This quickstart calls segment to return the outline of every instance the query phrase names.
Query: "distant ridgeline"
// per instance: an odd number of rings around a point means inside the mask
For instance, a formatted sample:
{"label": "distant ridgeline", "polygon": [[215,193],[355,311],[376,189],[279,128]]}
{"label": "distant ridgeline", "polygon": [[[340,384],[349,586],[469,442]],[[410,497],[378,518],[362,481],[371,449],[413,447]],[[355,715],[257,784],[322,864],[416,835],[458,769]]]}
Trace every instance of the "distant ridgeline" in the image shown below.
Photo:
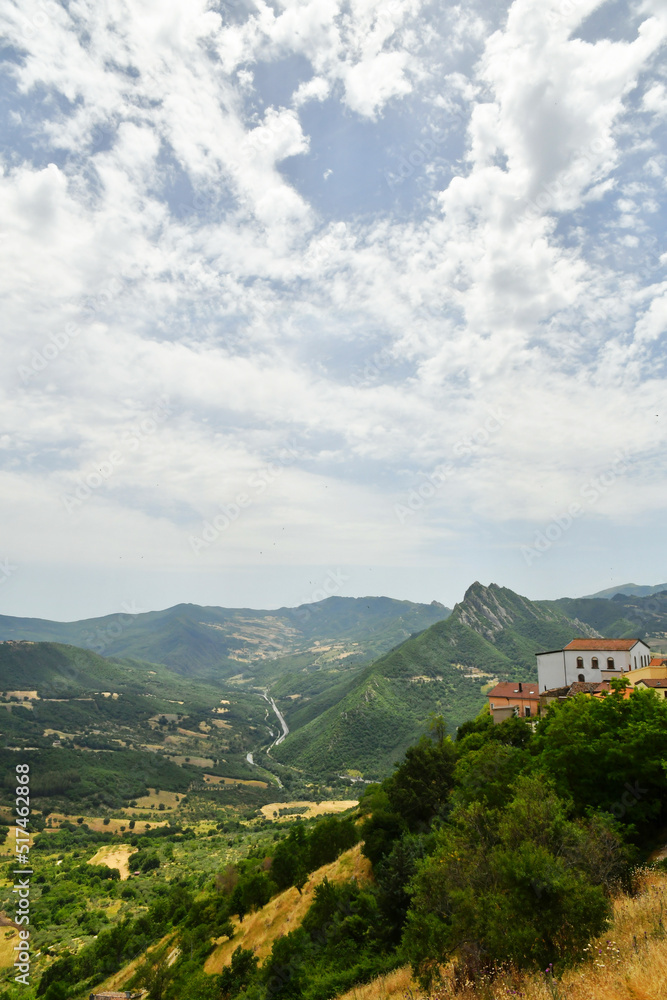
{"label": "distant ridgeline", "polygon": [[144,612],[132,607],[123,612],[98,618],[66,623],[45,620],[0,616],[0,640],[19,639],[67,644],[92,650],[106,657],[131,657],[166,665],[181,674],[218,679],[235,675],[251,665],[260,671],[265,663],[273,669],[276,661],[301,665],[300,658],[312,659],[313,646],[336,645],[331,658],[357,662],[367,662],[418,632],[450,615],[450,610],[435,601],[428,605],[385,598],[353,598],[331,597],[316,603],[269,611],[246,609],[231,609],[184,604],[162,611]]}
{"label": "distant ridgeline", "polygon": [[[259,611],[181,605],[163,612],[129,612],[72,624],[0,616],[0,640],[21,641],[20,646],[3,645],[1,668],[16,689],[38,689],[41,701],[8,708],[2,732],[5,745],[52,745],[61,739],[46,729],[78,736],[73,742],[82,747],[87,740],[118,748],[123,734],[105,728],[104,718],[136,727],[131,746],[156,748],[155,720],[160,712],[162,756],[167,756],[170,735],[165,726],[180,729],[170,737],[183,745],[169,755],[178,767],[238,779],[288,784],[297,773],[335,780],[340,774],[370,780],[383,776],[425,729],[431,713],[443,714],[449,733],[479,712],[488,690],[500,680],[536,680],[535,653],[564,647],[573,637],[639,637],[650,643],[667,631],[667,592],[533,602],[504,587],[474,583],[451,613],[441,604],[426,605],[383,598],[333,598],[299,608]],[[265,694],[271,696],[290,729],[286,740],[272,747],[281,729]],[[42,700],[64,691],[76,698],[58,707]],[[50,640],[45,646],[30,647],[25,641]],[[85,646],[103,653],[106,658],[74,647]],[[227,765],[212,763],[224,754]]]}

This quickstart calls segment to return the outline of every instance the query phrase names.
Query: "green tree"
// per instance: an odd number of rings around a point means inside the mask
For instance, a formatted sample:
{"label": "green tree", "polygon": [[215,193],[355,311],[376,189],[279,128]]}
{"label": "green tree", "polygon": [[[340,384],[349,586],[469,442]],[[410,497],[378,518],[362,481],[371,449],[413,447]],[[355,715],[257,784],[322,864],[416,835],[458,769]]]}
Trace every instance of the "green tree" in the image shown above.
{"label": "green tree", "polygon": [[404,822],[401,816],[391,808],[388,794],[383,786],[376,785],[369,788],[359,803],[360,811],[369,813],[361,826],[361,836],[363,841],[362,852],[370,861],[374,868],[382,858],[390,853],[394,844],[406,831]]}
{"label": "green tree", "polygon": [[247,989],[256,975],[258,963],[258,958],[249,950],[238,947],[233,952],[230,965],[224,968],[219,978],[219,989],[223,1000],[233,997]]}
{"label": "green tree", "polygon": [[486,808],[498,808],[504,806],[511,799],[513,786],[520,773],[531,764],[532,759],[527,751],[513,745],[491,740],[483,746],[463,754],[457,762],[454,774],[456,785],[455,797],[458,802],[469,804],[475,801],[482,803]]}
{"label": "green tree", "polygon": [[[450,823],[437,833],[437,851],[421,864],[412,885],[412,906],[408,913],[403,941],[404,954],[426,987],[436,979],[443,964],[455,953],[472,976],[508,961],[520,968],[540,967],[579,955],[590,938],[604,931],[610,912],[609,900],[602,885],[594,883],[595,873],[580,849],[584,836],[596,837],[595,827],[583,827],[568,819],[566,806],[541,777],[520,777],[512,801],[501,810],[490,810],[478,802],[457,808]],[[621,852],[620,842],[613,841],[614,851]]]}
{"label": "green tree", "polygon": [[359,835],[353,820],[349,818],[340,819],[332,815],[320,821],[313,828],[308,837],[308,853],[310,870],[315,870],[324,865],[332,862],[344,851],[355,845],[359,839]]}
{"label": "green tree", "polygon": [[457,752],[454,745],[444,733],[444,727],[439,724],[442,720],[437,720],[433,730],[435,740],[424,735],[417,744],[407,750],[403,762],[384,784],[392,811],[402,817],[408,828],[413,831],[424,829],[433,818],[446,807],[453,783]]}
{"label": "green tree", "polygon": [[667,701],[658,698],[653,691],[634,690],[630,698],[624,698],[621,691],[603,698],[593,698],[581,695],[550,708],[530,746],[540,768],[552,776],[560,793],[571,797],[579,814],[583,815],[592,809],[607,811],[626,827],[629,835],[640,840],[650,838],[667,819],[667,772],[664,763],[667,758]]}
{"label": "green tree", "polygon": [[302,822],[296,822],[292,828],[287,838],[278,844],[274,853],[271,871],[273,880],[280,891],[294,885],[300,890],[306,882],[308,869],[309,853],[306,833]]}
{"label": "green tree", "polygon": [[173,975],[172,970],[169,965],[166,947],[149,955],[136,976],[138,984],[148,990],[151,1000],[162,1000],[169,982]]}

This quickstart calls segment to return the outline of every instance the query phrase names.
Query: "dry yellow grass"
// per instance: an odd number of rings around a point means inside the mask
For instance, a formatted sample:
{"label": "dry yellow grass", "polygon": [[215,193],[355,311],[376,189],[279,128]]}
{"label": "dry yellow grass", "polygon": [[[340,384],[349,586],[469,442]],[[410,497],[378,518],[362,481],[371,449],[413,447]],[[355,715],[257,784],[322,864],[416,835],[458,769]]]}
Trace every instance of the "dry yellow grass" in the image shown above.
{"label": "dry yellow grass", "polygon": [[[296,801],[272,803],[262,807],[261,811],[264,817],[270,820],[274,818],[274,812],[282,819],[310,818],[332,813],[338,813],[354,807],[358,805],[358,800],[329,800],[317,803],[310,801]],[[306,808],[306,812],[280,817],[280,809],[296,807]]]}
{"label": "dry yellow grass", "polygon": [[88,864],[102,865],[103,864],[110,868],[116,868],[120,873],[121,880],[126,880],[129,876],[129,872],[128,859],[135,850],[133,846],[128,847],[124,846],[112,847],[107,846],[101,848],[88,862]]}
{"label": "dry yellow grass", "polygon": [[136,807],[127,810],[129,813],[135,809],[143,811],[152,807],[157,809],[161,803],[167,809],[174,809],[178,807],[179,801],[182,796],[173,792],[162,790],[159,792],[149,788],[149,794],[136,799]]}
{"label": "dry yellow grass", "polygon": [[411,978],[409,968],[404,968],[364,986],[357,987],[342,996],[339,1000],[428,1000],[519,1000],[662,1000],[667,997],[667,939],[659,921],[667,919],[667,875],[648,870],[641,878],[641,889],[635,897],[622,897],[615,901],[613,924],[604,936],[592,943],[589,953],[591,957],[580,965],[565,972],[561,980],[547,981],[545,976],[535,975],[502,977],[481,987],[471,986],[467,989],[455,989],[449,981],[428,997]]}
{"label": "dry yellow grass", "polygon": [[409,967],[401,967],[386,975],[377,978],[370,983],[357,986],[341,996],[337,1000],[391,1000],[397,998],[408,1000],[415,997],[416,988]]}
{"label": "dry yellow grass", "polygon": [[204,774],[204,782],[211,784],[240,785],[267,788],[269,783],[260,780],[248,779],[239,779],[208,774]]}
{"label": "dry yellow grass", "polygon": [[203,769],[208,769],[213,767],[215,762],[210,758],[187,755],[170,754],[165,755],[168,759],[180,765],[187,763]]}
{"label": "dry yellow grass", "polygon": [[262,909],[246,917],[241,925],[234,919],[234,937],[219,944],[205,964],[205,971],[211,974],[221,972],[223,967],[230,962],[233,951],[239,946],[253,950],[261,960],[268,956],[275,940],[299,925],[313,900],[314,889],[325,877],[332,881],[343,881],[355,877],[360,881],[370,879],[370,864],[361,854],[359,845],[343,854],[334,862],[319,869],[311,874],[300,896],[296,888],[291,888],[275,897]]}
{"label": "dry yellow grass", "polygon": [[[89,817],[83,816],[84,822],[92,831],[119,833],[129,830],[129,818],[110,818],[106,824],[103,817]],[[52,824],[44,829],[47,834],[56,830],[65,822],[77,824],[78,817],[59,813],[54,813],[49,816]],[[159,813],[155,817],[151,814],[147,821],[151,828],[160,827],[166,825],[168,821],[164,819],[158,819]],[[142,820],[136,820],[137,832],[142,832],[145,824]],[[131,815],[134,811],[137,815],[139,810],[128,809],[127,812]]]}
{"label": "dry yellow grass", "polygon": [[10,968],[13,964],[16,958],[16,954],[13,949],[19,940],[18,934],[15,927],[5,925],[0,927],[0,968]]}
{"label": "dry yellow grass", "polygon": [[175,932],[170,932],[154,944],[149,947],[145,953],[143,953],[122,969],[95,987],[95,992],[101,992],[123,990],[128,982],[148,955],[168,944],[176,937]]}

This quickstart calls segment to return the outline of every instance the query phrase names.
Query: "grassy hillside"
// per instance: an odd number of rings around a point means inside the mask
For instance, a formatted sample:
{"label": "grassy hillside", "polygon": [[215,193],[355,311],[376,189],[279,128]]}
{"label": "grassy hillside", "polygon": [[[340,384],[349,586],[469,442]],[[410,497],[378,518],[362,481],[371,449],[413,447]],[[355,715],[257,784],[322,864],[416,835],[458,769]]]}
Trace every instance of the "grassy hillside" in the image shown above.
{"label": "grassy hillside", "polygon": [[597,629],[610,637],[635,637],[644,639],[650,642],[654,639],[664,639],[667,629],[667,590],[643,596],[632,596],[616,595],[609,600],[601,599],[582,599],[574,600],[566,598],[553,602],[567,614],[574,615],[583,618]]}
{"label": "grassy hillside", "polygon": [[227,678],[240,672],[256,672],[263,677],[281,673],[290,666],[317,665],[333,661],[367,662],[417,632],[446,617],[450,611],[436,602],[426,605],[386,598],[354,598],[330,597],[320,602],[272,611],[221,608],[184,604],[159,612],[125,613],[68,623],[0,616],[0,640],[27,640],[70,644],[95,651],[106,656],[137,658],[166,665],[187,676]]}
{"label": "grassy hillside", "polygon": [[[592,942],[587,960],[564,973],[562,980],[555,980],[542,974],[508,975],[500,976],[493,984],[487,983],[458,988],[453,982],[447,983],[445,995],[452,1000],[509,1000],[513,997],[521,997],[525,1000],[552,1000],[558,998],[578,1000],[650,1000],[667,995],[667,953],[662,929],[664,900],[667,895],[667,874],[651,871],[642,876],[639,890],[635,897],[621,896],[615,900],[613,922],[603,936]],[[423,992],[413,979],[409,966],[404,966],[370,983],[359,985],[341,996],[338,1000],[403,1000],[407,996],[423,996]]]}
{"label": "grassy hillside", "polygon": [[339,856],[336,860],[319,868],[309,875],[300,893],[292,886],[273,898],[265,905],[246,917],[241,924],[235,916],[232,921],[234,936],[220,942],[207,959],[204,968],[208,974],[220,973],[230,962],[232,954],[237,947],[251,950],[260,960],[264,960],[270,953],[274,942],[284,934],[287,928],[293,930],[300,925],[313,901],[316,887],[326,879],[330,882],[346,881],[353,878],[358,882],[368,882],[372,876],[370,862],[361,853],[361,846],[357,845]]}
{"label": "grassy hillside", "polygon": [[385,773],[424,729],[432,712],[444,715],[450,733],[478,712],[486,700],[482,688],[496,679],[531,679],[536,677],[535,652],[565,644],[575,635],[596,635],[595,628],[565,614],[554,602],[533,602],[507,589],[475,583],[449,617],[380,658],[353,681],[342,700],[300,728],[272,753],[281,762],[316,772],[355,769],[372,778]]}

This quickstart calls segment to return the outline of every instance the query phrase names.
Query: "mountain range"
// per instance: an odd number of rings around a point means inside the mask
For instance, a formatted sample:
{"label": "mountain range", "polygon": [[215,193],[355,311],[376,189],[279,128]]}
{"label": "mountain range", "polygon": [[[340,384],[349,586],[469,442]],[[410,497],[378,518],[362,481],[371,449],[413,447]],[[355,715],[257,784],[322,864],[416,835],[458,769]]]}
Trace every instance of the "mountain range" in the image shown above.
{"label": "mountain range", "polygon": [[181,604],[163,611],[141,612],[133,610],[97,618],[68,622],[0,616],[0,642],[8,639],[53,642],[86,648],[108,657],[133,657],[165,665],[187,676],[225,678],[250,669],[256,672],[269,664],[269,673],[280,672],[280,666],[303,658],[323,664],[330,662],[353,664],[374,658],[419,631],[448,616],[451,610],[435,601],[428,605],[380,597],[362,598],[330,597],[317,603],[275,610],[232,609]]}
{"label": "mountain range", "polygon": [[590,598],[603,598],[610,599],[618,595],[636,597],[644,597],[659,593],[663,591],[667,591],[667,583],[653,586],[639,585],[628,583],[597,592],[591,595],[586,595]]}
{"label": "mountain range", "polygon": [[[204,683],[210,707],[222,693],[233,731],[220,751],[237,773],[248,768],[245,757],[275,776],[343,774],[373,779],[386,773],[427,726],[430,714],[442,714],[450,732],[481,709],[489,686],[502,679],[535,679],[535,652],[560,647],[576,636],[642,637],[660,650],[667,641],[667,590],[635,595],[532,601],[507,588],[475,582],[452,611],[435,602],[427,605],[381,598],[330,598],[312,605],[268,611],[180,605],[162,612],[130,613],[71,623],[0,617],[0,640],[33,642],[34,674],[23,664],[21,686],[45,686],[41,643],[56,641],[104,653],[95,660],[96,687],[102,686],[105,661],[116,677],[120,663],[126,673],[134,662],[143,678],[149,665],[158,663],[161,677],[180,678],[171,702],[188,704],[189,691]],[[206,746],[212,743],[206,714],[196,714],[169,740],[182,740],[189,757],[207,759]]]}

